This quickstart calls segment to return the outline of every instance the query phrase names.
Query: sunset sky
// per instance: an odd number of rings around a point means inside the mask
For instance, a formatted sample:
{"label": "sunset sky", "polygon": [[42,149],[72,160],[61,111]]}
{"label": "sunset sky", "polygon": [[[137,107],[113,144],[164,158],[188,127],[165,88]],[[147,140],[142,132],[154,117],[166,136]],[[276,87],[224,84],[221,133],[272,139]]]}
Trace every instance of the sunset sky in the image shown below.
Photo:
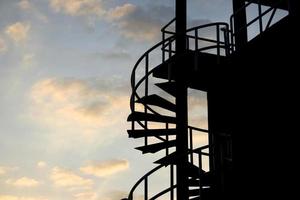
{"label": "sunset sky", "polygon": [[[126,196],[133,185],[144,173],[155,166],[153,156],[144,156],[133,148],[142,144],[127,137],[126,129],[130,126],[126,121],[129,112],[129,101],[130,89],[129,80],[132,67],[141,54],[161,39],[159,29],[174,17],[174,0],[0,0],[0,166],[0,200],[117,200]],[[189,24],[215,21],[227,21],[231,12],[231,0],[188,0],[189,8]],[[205,109],[199,106],[193,117],[201,119],[206,116]],[[158,188],[165,178],[165,172],[151,181]]]}

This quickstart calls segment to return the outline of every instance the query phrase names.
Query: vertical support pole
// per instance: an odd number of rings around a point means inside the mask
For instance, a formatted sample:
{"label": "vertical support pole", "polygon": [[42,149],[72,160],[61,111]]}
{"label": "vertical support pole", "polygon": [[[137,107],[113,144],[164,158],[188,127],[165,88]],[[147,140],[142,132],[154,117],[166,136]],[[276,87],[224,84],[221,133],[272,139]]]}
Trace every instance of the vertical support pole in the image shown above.
{"label": "vertical support pole", "polygon": [[247,37],[247,26],[246,28],[247,22],[246,14],[245,1],[243,0],[233,0],[233,4],[234,22],[234,28],[235,40],[236,50],[238,50],[242,48],[247,42],[248,41]]}
{"label": "vertical support pole", "polygon": [[[176,150],[179,155],[184,155],[177,158],[177,200],[188,200],[188,178],[187,174],[188,158],[188,129],[187,122],[188,124],[187,111],[187,79],[186,75],[187,73],[183,62],[176,64],[175,74],[176,86],[176,127],[177,131],[176,142]],[[186,0],[176,0],[176,52],[176,56],[181,57],[185,54],[187,50],[186,45],[186,34],[187,4]]]}

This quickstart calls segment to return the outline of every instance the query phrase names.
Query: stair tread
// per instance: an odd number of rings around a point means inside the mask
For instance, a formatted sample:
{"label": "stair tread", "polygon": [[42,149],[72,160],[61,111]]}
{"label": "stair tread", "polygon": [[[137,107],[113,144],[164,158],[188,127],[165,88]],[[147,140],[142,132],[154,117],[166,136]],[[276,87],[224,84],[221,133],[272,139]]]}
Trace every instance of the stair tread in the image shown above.
{"label": "stair tread", "polygon": [[189,177],[194,177],[199,178],[203,173],[204,175],[205,171],[201,169],[200,171],[199,168],[191,163],[188,163],[188,168],[187,172]]}
{"label": "stair tread", "polygon": [[212,173],[210,172],[204,172],[201,176],[201,178],[199,177],[197,177],[197,179],[189,179],[189,186],[199,186],[200,182],[199,183],[199,178],[201,179],[201,182],[202,186],[212,186],[214,181],[213,178],[214,180]]}
{"label": "stair tread", "polygon": [[141,151],[144,153],[155,153],[159,151],[167,148],[174,147],[176,144],[176,140],[170,140],[172,141],[168,141],[154,144],[151,144],[144,146],[134,148]]}
{"label": "stair tread", "polygon": [[137,138],[149,136],[159,136],[172,135],[176,135],[176,129],[141,129],[137,130],[127,130],[129,137],[133,138]]}
{"label": "stair tread", "polygon": [[166,92],[175,97],[176,95],[176,82],[163,82],[161,83],[156,83],[155,85]]}
{"label": "stair tread", "polygon": [[152,114],[140,112],[133,112],[128,116],[127,121],[150,121],[157,122],[172,123],[176,123],[176,118],[174,117],[162,115]]}
{"label": "stair tread", "polygon": [[[190,197],[192,196],[198,196],[199,199],[200,195],[200,189],[190,189],[189,192],[188,191]],[[201,194],[207,196],[211,190],[209,189],[211,188],[202,188]],[[194,197],[196,198],[198,197]]]}
{"label": "stair tread", "polygon": [[146,96],[137,101],[137,103],[147,104],[152,105],[158,106],[165,109],[175,112],[176,111],[176,107],[175,104],[174,104],[163,98],[155,94],[147,96]]}

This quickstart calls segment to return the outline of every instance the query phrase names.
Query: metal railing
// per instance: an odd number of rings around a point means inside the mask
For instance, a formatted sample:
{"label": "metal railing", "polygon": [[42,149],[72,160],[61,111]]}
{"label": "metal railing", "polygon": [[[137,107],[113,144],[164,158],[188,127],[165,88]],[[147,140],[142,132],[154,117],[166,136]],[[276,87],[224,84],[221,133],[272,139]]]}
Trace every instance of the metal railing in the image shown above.
{"label": "metal railing", "polygon": [[[167,29],[176,19],[172,19],[166,26],[162,28],[162,41],[155,45],[144,53],[138,60],[133,69],[131,76],[131,81],[132,93],[130,101],[130,107],[132,112],[136,112],[136,102],[141,99],[141,96],[149,96],[149,79],[157,65],[152,63],[152,56],[160,55],[163,62],[175,55],[176,49],[175,33]],[[187,49],[196,52],[196,58],[195,62],[197,63],[198,59],[197,57],[199,52],[207,52],[216,55],[219,61],[221,56],[226,56],[229,52],[229,35],[228,24],[220,22],[219,23],[215,23],[203,25],[188,29],[186,33],[187,43]],[[164,190],[150,198],[148,192],[148,178],[165,165],[160,165],[155,168],[146,174],[134,185],[129,194],[128,199],[133,200],[133,196],[135,189],[143,183],[144,185],[144,200],[153,200],[167,193],[170,193],[171,200],[174,200],[174,190],[176,186],[174,179],[174,165],[170,165],[170,187]],[[195,154],[198,155],[198,160],[199,174],[202,170],[202,156],[208,156],[210,154],[202,151],[210,146],[206,146],[195,149],[193,147],[193,135],[195,131],[208,133],[208,130],[188,126],[190,142],[189,151],[190,161],[192,164],[196,164],[193,159]],[[148,128],[148,121],[132,121],[132,130],[136,130],[136,122],[140,129],[141,128],[147,130]],[[147,114],[148,113],[159,115],[162,115],[147,104],[143,104],[144,107],[143,112]],[[168,135],[164,138],[156,135],[156,139],[166,142],[170,141]],[[208,36],[202,36],[201,32],[205,30],[209,32]],[[145,146],[148,145],[148,138],[145,136]],[[166,155],[169,155],[169,148],[166,148]],[[166,122],[166,130],[170,125]],[[136,72],[142,68],[142,73]],[[137,90],[142,89],[142,93]],[[201,185],[200,180],[198,185]],[[160,52],[159,55],[155,53]]]}
{"label": "metal railing", "polygon": [[[268,29],[269,29],[273,21],[275,15],[277,11],[280,4],[282,4],[283,0],[280,0],[272,5],[270,7],[263,11],[262,6],[262,5],[259,0],[253,0],[249,1],[242,7],[232,14],[230,18],[230,33],[231,37],[230,39],[230,43],[232,47],[230,53],[231,53],[236,50],[235,40],[236,36],[246,29],[248,35],[248,28],[255,23],[258,22],[257,28],[256,29],[258,30],[258,34],[256,36],[262,33]],[[234,18],[240,14],[240,12],[244,12],[248,7],[253,6],[251,5],[257,6],[257,11],[258,15],[248,22],[247,22],[245,26],[244,26],[238,29],[240,30],[235,30],[234,23]],[[264,25],[264,21],[267,16],[267,14],[271,14],[270,15],[265,26]],[[249,38],[247,42],[250,41]]]}

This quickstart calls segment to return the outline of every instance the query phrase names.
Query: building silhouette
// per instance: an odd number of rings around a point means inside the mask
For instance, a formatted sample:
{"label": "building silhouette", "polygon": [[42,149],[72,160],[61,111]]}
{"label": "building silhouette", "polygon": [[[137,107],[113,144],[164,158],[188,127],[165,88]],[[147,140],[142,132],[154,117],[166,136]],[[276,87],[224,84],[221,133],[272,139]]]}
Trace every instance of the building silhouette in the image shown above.
{"label": "building silhouette", "polygon": [[[129,137],[143,139],[144,145],[136,148],[144,154],[165,151],[165,156],[155,162],[155,168],[143,176],[132,188],[127,199],[134,200],[136,187],[142,187],[144,200],[165,199],[191,200],[256,199],[270,199],[271,195],[283,195],[284,199],[289,199],[290,184],[285,177],[293,178],[294,170],[288,165],[295,160],[295,147],[292,143],[298,133],[295,122],[298,86],[297,69],[298,60],[299,34],[299,0],[232,0],[233,10],[229,23],[219,22],[201,25],[187,29],[186,0],[176,0],[175,18],[162,28],[162,40],[143,54],[133,69],[131,80],[132,89],[131,104],[131,113],[128,118],[133,126],[128,131]],[[208,109],[208,130],[200,127],[193,127],[188,124],[188,87],[207,93]],[[157,194],[150,196],[148,191],[151,186],[147,179],[164,167],[168,167],[170,171],[169,187],[163,189]],[[207,145],[197,147],[193,146],[195,134],[207,134],[209,141]],[[203,161],[205,157],[209,160],[209,170],[204,170]],[[249,19],[249,8],[254,16]],[[164,109],[172,114],[166,115]],[[151,91],[154,86],[156,93]]]}

